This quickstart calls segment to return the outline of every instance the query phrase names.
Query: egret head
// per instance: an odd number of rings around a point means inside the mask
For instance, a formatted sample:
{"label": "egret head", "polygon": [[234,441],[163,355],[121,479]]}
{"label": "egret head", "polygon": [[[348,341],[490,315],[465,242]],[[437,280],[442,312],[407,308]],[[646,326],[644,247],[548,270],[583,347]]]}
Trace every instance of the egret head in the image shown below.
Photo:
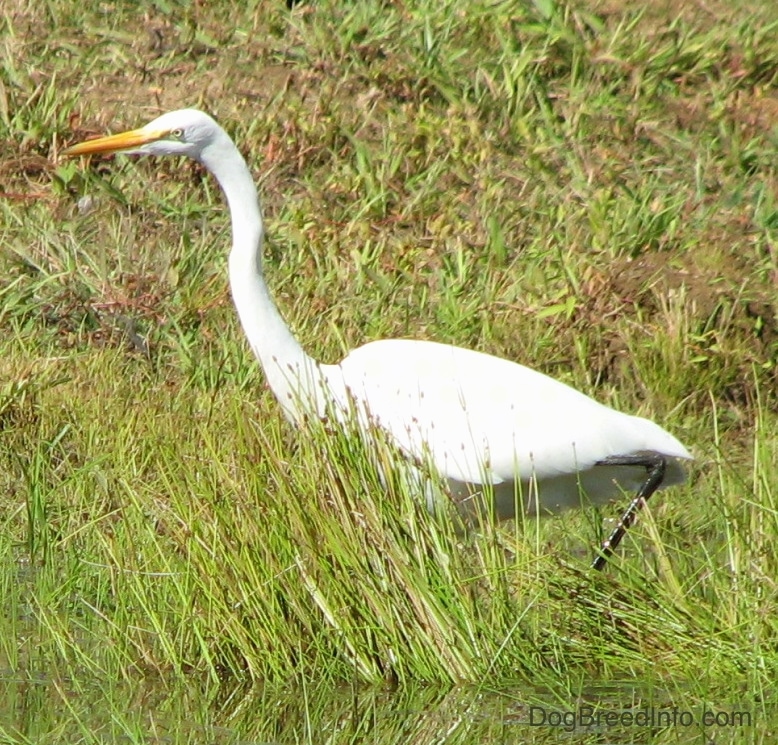
{"label": "egret head", "polygon": [[83,142],[63,150],[62,155],[69,156],[98,153],[114,153],[156,155],[182,155],[197,160],[202,160],[203,151],[213,142],[220,130],[215,121],[205,113],[194,109],[183,109],[164,114],[141,128]]}

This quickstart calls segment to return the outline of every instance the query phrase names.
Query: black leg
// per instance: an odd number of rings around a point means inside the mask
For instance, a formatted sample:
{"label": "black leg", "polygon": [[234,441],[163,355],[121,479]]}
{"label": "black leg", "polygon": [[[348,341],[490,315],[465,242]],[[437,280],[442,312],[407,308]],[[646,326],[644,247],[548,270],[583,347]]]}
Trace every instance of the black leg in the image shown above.
{"label": "black leg", "polygon": [[613,553],[636,518],[637,514],[651,496],[661,484],[664,478],[666,466],[666,460],[664,456],[655,454],[628,456],[612,456],[597,462],[597,466],[641,466],[647,469],[647,478],[626,510],[608,539],[603,543],[600,553],[592,563],[592,568],[599,570],[603,569],[608,559]]}

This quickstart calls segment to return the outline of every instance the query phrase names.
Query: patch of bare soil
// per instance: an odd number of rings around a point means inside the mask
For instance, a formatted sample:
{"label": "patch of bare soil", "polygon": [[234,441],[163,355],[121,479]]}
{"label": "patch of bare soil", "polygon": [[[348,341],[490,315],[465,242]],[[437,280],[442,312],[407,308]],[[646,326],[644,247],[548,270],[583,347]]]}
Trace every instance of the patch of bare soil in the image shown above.
{"label": "patch of bare soil", "polygon": [[[748,266],[745,260],[733,255],[717,256],[716,268],[695,264],[691,255],[685,257],[658,251],[645,253],[635,259],[625,257],[614,261],[598,295],[610,306],[610,313],[619,305],[639,307],[644,317],[659,317],[668,298],[682,299],[683,311],[693,332],[701,339],[708,333],[712,343],[722,350],[737,349],[744,351],[748,359],[733,383],[732,398],[742,398],[735,388],[752,388],[750,365],[754,364],[772,366],[774,370],[778,368],[778,294],[770,283],[755,278],[753,268]],[[612,338],[602,372],[606,378],[610,368],[624,352],[624,342],[617,338]]]}

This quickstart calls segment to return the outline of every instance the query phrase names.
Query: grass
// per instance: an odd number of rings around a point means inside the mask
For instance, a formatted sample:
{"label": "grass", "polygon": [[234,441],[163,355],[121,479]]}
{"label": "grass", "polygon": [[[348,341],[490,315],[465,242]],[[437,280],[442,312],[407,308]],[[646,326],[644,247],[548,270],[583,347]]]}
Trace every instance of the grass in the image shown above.
{"label": "grass", "polygon": [[[283,681],[501,684],[519,678],[573,697],[583,681],[644,680],[697,702],[770,701],[777,668],[776,592],[778,281],[775,98],[778,52],[770,2],[742,11],[714,1],[705,12],[547,3],[310,4],[288,12],[280,4],[152,7],[143,18],[130,8],[89,3],[11,4],[0,54],[0,210],[0,505],[0,576],[6,608],[0,640],[0,669],[78,671],[131,680],[142,674]],[[259,179],[270,234],[266,267],[278,304],[308,350],[328,362],[368,339],[410,335],[468,346],[526,363],[615,406],[656,419],[691,446],[697,457],[689,484],[657,496],[603,577],[585,569],[615,507],[462,532],[446,509],[430,516],[399,471],[384,489],[376,467],[394,457],[386,444],[368,452],[352,434],[288,428],[241,336],[225,283],[228,224],[217,186],[192,163],[121,160],[84,164],[56,160],[62,145],[90,134],[139,125],[160,111],[187,105],[208,109],[232,132]]]}

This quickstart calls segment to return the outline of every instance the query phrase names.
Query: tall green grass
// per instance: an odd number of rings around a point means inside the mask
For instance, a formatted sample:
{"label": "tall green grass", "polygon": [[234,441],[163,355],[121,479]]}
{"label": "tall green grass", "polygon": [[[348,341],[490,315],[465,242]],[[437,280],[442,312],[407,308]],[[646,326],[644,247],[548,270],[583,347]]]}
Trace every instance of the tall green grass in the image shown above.
{"label": "tall green grass", "polygon": [[[26,657],[107,674],[164,673],[249,676],[266,681],[308,676],[339,681],[355,675],[369,681],[489,682],[517,677],[550,684],[584,673],[596,680],[631,675],[648,680],[675,679],[704,662],[709,676],[695,684],[723,691],[735,676],[764,693],[774,671],[773,619],[763,612],[774,565],[770,548],[776,528],[772,472],[777,448],[764,420],[754,423],[754,457],[748,481],[724,460],[708,474],[653,505],[604,576],[586,569],[598,531],[584,516],[572,514],[513,527],[484,523],[464,529],[445,510],[431,515],[400,472],[384,483],[379,474],[395,453],[378,443],[369,453],[358,437],[328,432],[316,423],[296,436],[279,423],[271,400],[259,408],[233,387],[213,393],[146,384],[140,404],[133,374],[114,380],[110,391],[94,386],[94,367],[78,374],[91,393],[89,399],[70,382],[51,389],[48,412],[33,404],[36,436],[8,457],[12,477],[26,489],[4,532],[21,539],[4,551],[9,617],[36,630],[21,647],[6,650],[12,668]],[[108,370],[122,361],[109,349],[88,363]],[[123,414],[110,421],[107,399],[123,402]]]}

